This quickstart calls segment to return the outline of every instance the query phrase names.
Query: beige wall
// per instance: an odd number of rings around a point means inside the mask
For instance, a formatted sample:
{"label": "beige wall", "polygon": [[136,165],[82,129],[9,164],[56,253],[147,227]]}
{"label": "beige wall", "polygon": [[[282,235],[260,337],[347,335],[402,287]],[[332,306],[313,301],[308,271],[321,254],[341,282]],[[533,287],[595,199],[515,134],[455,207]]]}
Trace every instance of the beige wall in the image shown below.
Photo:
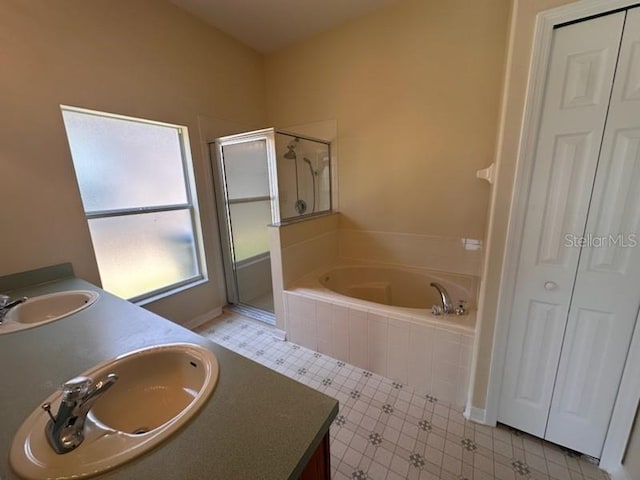
{"label": "beige wall", "polygon": [[[263,125],[265,116],[263,62],[261,56],[168,3],[160,0],[59,0],[0,0],[0,65],[0,158],[2,185],[0,189],[0,223],[1,227],[0,276],[66,261],[72,262],[77,275],[94,283],[100,282],[59,109],[64,104],[185,125],[189,130],[210,271],[220,264],[214,258],[218,253],[211,192],[211,175],[199,134],[198,114],[254,127]],[[183,322],[221,306],[220,290],[211,282],[149,306],[153,310],[171,319]]]}
{"label": "beige wall", "polygon": [[511,21],[509,47],[498,144],[496,157],[498,166],[497,181],[494,187],[492,202],[492,213],[489,219],[486,247],[485,268],[482,280],[481,299],[479,307],[476,348],[471,396],[471,404],[477,408],[485,409],[495,329],[495,323],[509,213],[524,106],[536,15],[542,11],[570,3],[570,0],[514,0]]}
{"label": "beige wall", "polygon": [[493,160],[510,0],[449,0],[445,1],[405,0],[286,49],[267,56],[265,62],[269,123],[278,126],[293,125],[328,119],[337,119],[340,147],[339,180],[342,228],[389,232],[417,233],[453,237],[483,238],[489,199],[489,185],[475,178],[475,171],[488,165]]}

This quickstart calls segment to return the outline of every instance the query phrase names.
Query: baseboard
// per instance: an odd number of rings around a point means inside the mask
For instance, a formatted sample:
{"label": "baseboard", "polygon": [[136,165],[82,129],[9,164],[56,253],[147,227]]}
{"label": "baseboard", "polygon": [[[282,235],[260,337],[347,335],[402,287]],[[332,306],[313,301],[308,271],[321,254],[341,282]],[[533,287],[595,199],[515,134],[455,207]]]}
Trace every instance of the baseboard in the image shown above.
{"label": "baseboard", "polygon": [[476,423],[487,425],[488,423],[486,419],[487,415],[487,410],[473,407],[468,403],[462,415],[467,419]]}
{"label": "baseboard", "polygon": [[273,337],[279,339],[277,340],[285,341],[286,339],[286,332],[283,330],[277,329],[279,328],[272,327],[271,329]]}
{"label": "baseboard", "polygon": [[222,313],[222,307],[217,307],[217,308],[193,318],[181,325],[188,329],[193,330],[207,322],[221,315]]}
{"label": "baseboard", "polygon": [[632,480],[630,476],[627,473],[622,465],[619,466],[609,471],[607,471],[611,480]]}

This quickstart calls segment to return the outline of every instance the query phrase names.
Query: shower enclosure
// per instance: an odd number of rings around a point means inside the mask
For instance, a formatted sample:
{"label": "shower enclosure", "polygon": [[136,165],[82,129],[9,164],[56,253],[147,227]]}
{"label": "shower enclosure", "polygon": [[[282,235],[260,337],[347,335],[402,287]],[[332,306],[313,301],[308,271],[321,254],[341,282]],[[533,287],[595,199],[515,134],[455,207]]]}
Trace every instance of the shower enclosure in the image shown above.
{"label": "shower enclosure", "polygon": [[272,129],[267,129],[219,138],[210,145],[211,158],[214,163],[214,174],[228,303],[259,320],[275,324],[269,247],[267,225],[277,225],[331,211],[331,179],[330,142]]}
{"label": "shower enclosure", "polygon": [[279,208],[282,221],[289,221],[303,216],[326,212],[331,210],[331,188],[330,143],[301,136],[293,133],[275,132],[276,164],[279,193]]}

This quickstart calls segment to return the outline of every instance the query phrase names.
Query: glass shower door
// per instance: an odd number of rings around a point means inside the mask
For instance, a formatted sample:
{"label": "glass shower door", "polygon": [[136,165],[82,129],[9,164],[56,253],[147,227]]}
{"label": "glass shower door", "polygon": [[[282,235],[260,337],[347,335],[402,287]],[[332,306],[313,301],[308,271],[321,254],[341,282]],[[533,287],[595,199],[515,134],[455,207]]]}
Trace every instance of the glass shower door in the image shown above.
{"label": "glass shower door", "polygon": [[269,156],[269,137],[255,138],[247,137],[242,139],[234,138],[230,140],[219,139],[215,144],[217,150],[219,178],[216,185],[218,192],[220,227],[226,251],[224,257],[228,302],[273,314],[274,310],[270,258],[267,227],[273,220],[268,160]]}

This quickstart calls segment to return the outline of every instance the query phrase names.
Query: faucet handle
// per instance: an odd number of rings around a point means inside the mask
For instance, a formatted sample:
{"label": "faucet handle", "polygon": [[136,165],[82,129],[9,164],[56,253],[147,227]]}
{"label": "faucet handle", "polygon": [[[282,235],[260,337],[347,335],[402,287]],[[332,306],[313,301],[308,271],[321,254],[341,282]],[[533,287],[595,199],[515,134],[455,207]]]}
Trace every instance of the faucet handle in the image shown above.
{"label": "faucet handle", "polygon": [[107,385],[110,386],[116,382],[119,378],[120,377],[116,374],[114,373],[110,373],[96,383],[96,388],[98,389],[102,389],[106,387]]}
{"label": "faucet handle", "polygon": [[7,295],[1,294],[0,295],[0,308],[4,307],[5,306],[9,303],[11,297]]}
{"label": "faucet handle", "polygon": [[51,412],[51,403],[49,402],[45,402],[41,407],[48,415],[51,421],[54,423],[56,422],[56,418]]}
{"label": "faucet handle", "polygon": [[93,381],[91,378],[83,376],[78,376],[64,383],[61,387],[63,394],[64,398],[70,400],[74,400],[86,394],[89,389],[92,385]]}
{"label": "faucet handle", "polygon": [[464,315],[468,312],[467,301],[463,300],[459,300],[456,307],[454,311],[456,315]]}

